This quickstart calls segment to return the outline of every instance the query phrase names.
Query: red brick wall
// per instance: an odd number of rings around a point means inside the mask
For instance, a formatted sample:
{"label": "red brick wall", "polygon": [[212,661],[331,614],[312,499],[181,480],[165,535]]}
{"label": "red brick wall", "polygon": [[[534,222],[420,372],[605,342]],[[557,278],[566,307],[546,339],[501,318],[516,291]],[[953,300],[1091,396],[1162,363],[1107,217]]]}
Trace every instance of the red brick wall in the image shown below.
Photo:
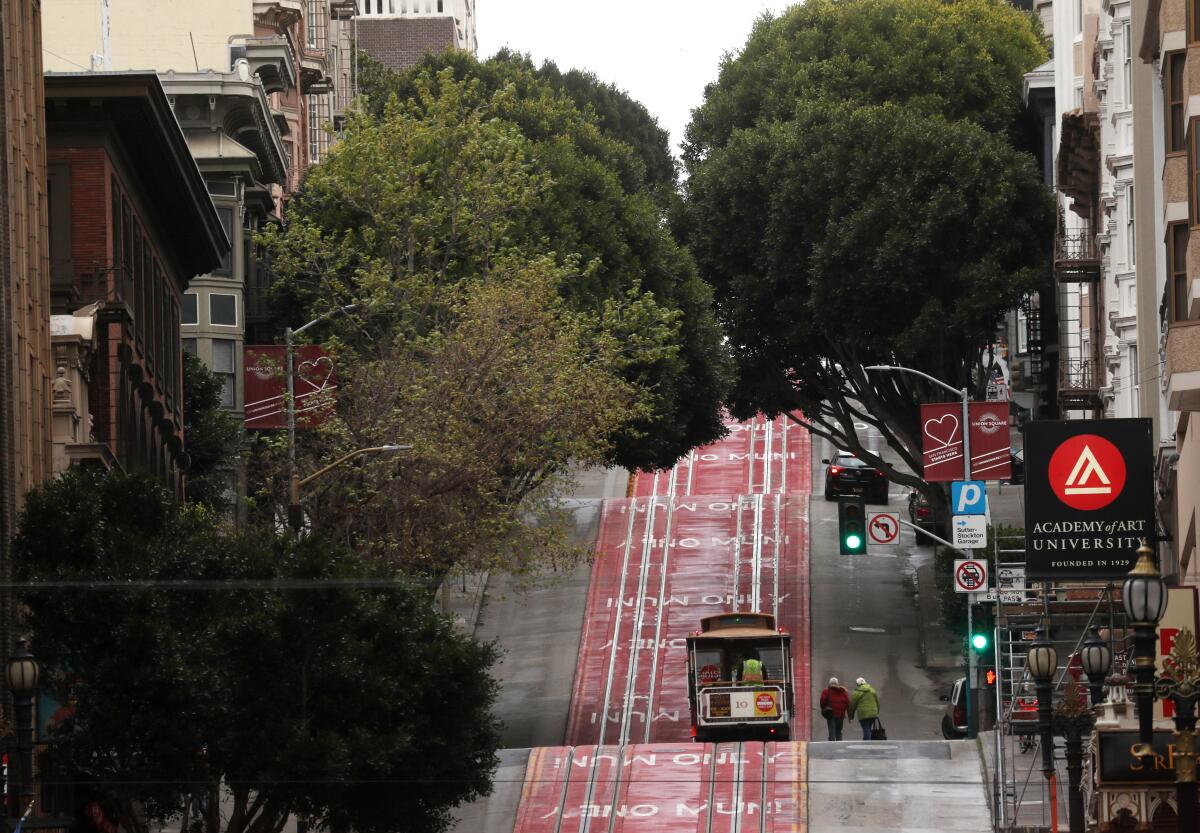
{"label": "red brick wall", "polygon": [[364,17],[357,20],[359,47],[393,71],[403,71],[417,64],[428,53],[437,53],[457,47],[455,25],[452,17],[434,18],[397,18],[375,19]]}
{"label": "red brick wall", "polygon": [[110,218],[109,166],[106,153],[100,148],[58,149],[48,150],[49,162],[65,162],[70,164],[71,222],[72,257],[76,268],[76,278],[90,277],[96,267],[104,269],[112,265]]}

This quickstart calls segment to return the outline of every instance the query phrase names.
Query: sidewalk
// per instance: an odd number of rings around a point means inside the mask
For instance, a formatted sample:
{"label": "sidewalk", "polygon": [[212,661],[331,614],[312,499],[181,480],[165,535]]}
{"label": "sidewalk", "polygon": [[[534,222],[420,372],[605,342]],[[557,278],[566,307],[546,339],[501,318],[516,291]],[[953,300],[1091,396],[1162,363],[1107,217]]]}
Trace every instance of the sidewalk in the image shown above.
{"label": "sidewalk", "polygon": [[443,610],[454,618],[455,624],[469,634],[473,634],[479,619],[480,610],[491,574],[487,571],[477,573],[472,573],[448,576],[444,581],[438,595]]}

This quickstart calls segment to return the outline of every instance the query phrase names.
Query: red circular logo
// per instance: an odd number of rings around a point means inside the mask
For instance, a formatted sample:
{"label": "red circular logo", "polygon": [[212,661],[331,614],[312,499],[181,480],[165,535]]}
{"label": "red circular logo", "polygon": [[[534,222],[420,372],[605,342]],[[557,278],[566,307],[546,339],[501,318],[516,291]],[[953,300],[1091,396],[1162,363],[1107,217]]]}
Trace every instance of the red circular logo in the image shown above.
{"label": "red circular logo", "polygon": [[773,710],[775,705],[775,700],[773,695],[769,693],[764,692],[757,694],[756,703],[756,707],[758,711],[767,712]]}
{"label": "red circular logo", "polygon": [[708,684],[715,682],[720,679],[720,672],[719,667],[715,664],[707,664],[701,668],[698,676],[701,683]]}
{"label": "red circular logo", "polygon": [[1067,439],[1057,448],[1051,457],[1048,468],[1049,481],[1057,497],[1069,507],[1083,511],[1097,510],[1108,505],[1120,495],[1126,480],[1126,466],[1122,453],[1108,440],[1095,434],[1082,434]]}

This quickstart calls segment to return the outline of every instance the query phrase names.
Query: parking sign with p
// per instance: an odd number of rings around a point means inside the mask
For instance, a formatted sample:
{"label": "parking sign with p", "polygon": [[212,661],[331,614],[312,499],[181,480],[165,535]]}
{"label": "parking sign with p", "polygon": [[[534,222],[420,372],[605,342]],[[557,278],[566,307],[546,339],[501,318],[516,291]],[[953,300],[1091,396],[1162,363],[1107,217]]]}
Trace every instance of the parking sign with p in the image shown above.
{"label": "parking sign with p", "polygon": [[987,511],[986,489],[983,481],[971,480],[973,481],[952,481],[951,510],[953,515],[984,515]]}

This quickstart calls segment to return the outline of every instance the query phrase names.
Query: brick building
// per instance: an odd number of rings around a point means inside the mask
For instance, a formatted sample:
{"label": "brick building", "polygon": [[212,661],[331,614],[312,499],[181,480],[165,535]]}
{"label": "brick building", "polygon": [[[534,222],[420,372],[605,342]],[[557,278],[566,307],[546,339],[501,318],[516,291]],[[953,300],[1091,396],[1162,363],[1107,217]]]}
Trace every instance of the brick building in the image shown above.
{"label": "brick building", "polygon": [[474,0],[359,0],[354,28],[360,48],[393,71],[403,71],[419,63],[426,54],[437,53],[450,49],[460,49],[474,54],[477,50]]}
{"label": "brick building", "polygon": [[51,324],[55,369],[52,387],[55,469],[80,462],[150,472],[180,493],[187,461],[182,412],[181,297],[192,277],[215,269],[229,252],[228,238],[156,74],[150,72],[54,74],[46,75],[47,150],[51,276]]}

